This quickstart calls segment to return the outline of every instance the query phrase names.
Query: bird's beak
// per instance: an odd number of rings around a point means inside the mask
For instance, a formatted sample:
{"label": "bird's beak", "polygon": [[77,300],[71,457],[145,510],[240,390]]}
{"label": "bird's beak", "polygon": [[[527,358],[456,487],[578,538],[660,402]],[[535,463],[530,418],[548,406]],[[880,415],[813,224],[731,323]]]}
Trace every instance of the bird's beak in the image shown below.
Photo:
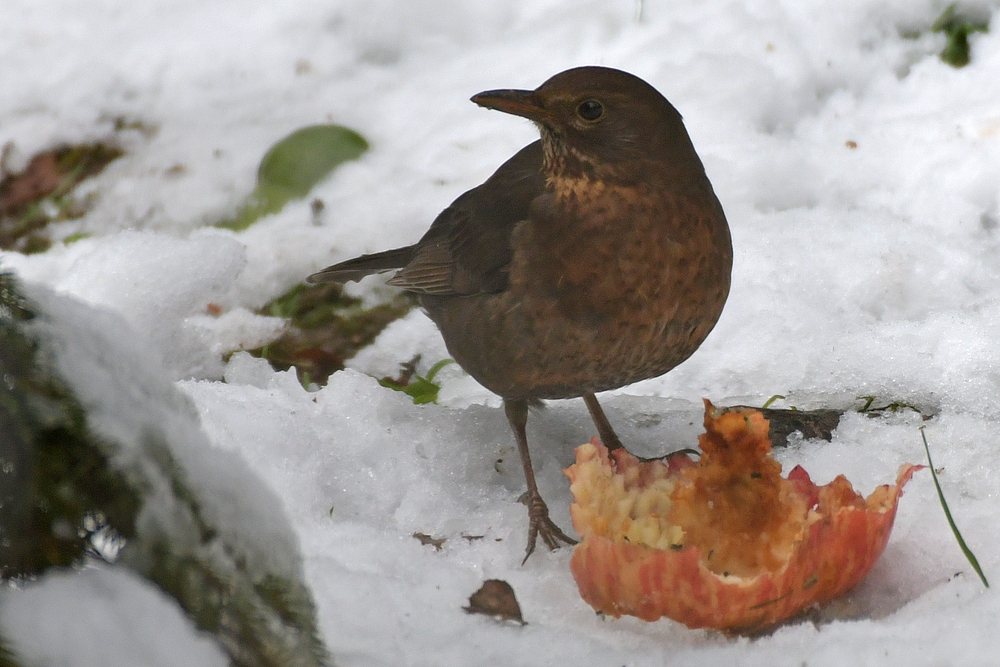
{"label": "bird's beak", "polygon": [[505,89],[486,91],[472,97],[471,101],[483,107],[497,110],[511,114],[524,117],[534,121],[551,125],[555,119],[554,114],[542,107],[534,91]]}

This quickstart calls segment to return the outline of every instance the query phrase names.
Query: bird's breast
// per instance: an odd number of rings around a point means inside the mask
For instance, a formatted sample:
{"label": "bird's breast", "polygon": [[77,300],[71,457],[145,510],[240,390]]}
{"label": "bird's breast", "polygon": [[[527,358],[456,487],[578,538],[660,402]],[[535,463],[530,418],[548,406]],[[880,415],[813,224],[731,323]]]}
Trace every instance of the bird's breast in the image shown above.
{"label": "bird's breast", "polygon": [[551,191],[534,202],[531,218],[517,229],[512,240],[514,253],[510,276],[511,290],[526,299],[553,300],[567,319],[595,325],[619,318],[633,318],[639,309],[647,319],[672,320],[688,286],[696,282],[716,253],[716,244],[708,219],[714,213],[691,201],[668,196],[644,186],[613,186],[584,179],[560,179],[550,184]]}

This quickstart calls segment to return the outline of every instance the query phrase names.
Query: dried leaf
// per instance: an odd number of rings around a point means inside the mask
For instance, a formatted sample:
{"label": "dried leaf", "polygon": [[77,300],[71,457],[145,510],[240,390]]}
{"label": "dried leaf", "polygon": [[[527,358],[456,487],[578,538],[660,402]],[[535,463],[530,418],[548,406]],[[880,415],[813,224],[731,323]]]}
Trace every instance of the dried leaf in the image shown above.
{"label": "dried leaf", "polygon": [[446,542],[446,538],[435,538],[427,534],[419,532],[415,532],[411,535],[418,540],[423,545],[433,545],[436,551],[440,551],[442,546]]}
{"label": "dried leaf", "polygon": [[491,579],[484,582],[483,586],[470,597],[469,606],[462,608],[468,613],[475,613],[493,616],[501,620],[514,621],[523,625],[525,624],[512,587],[506,582],[502,580]]}

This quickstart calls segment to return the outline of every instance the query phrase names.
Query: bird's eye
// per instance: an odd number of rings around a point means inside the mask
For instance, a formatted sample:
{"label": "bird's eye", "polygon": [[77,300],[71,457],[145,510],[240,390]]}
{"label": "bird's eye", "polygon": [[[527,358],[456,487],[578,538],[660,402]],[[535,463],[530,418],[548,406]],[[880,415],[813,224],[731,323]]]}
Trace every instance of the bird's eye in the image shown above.
{"label": "bird's eye", "polygon": [[604,109],[601,103],[596,100],[591,99],[583,102],[577,107],[577,114],[584,120],[593,122],[599,120],[604,114]]}

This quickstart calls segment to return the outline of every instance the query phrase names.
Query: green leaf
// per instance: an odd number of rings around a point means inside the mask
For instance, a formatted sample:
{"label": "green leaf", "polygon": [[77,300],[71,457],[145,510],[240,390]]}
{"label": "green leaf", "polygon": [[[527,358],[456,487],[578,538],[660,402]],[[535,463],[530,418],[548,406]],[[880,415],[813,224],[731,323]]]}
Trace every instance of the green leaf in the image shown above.
{"label": "green leaf", "polygon": [[91,234],[82,232],[78,232],[66,236],[63,240],[63,244],[67,246],[77,242],[85,239],[90,238]]}
{"label": "green leaf", "polygon": [[308,194],[310,190],[341,163],[358,158],[369,148],[366,140],[354,131],[339,125],[315,125],[298,130],[276,144],[265,154],[258,171],[258,184],[287,192],[289,197],[301,198]]}
{"label": "green leaf", "polygon": [[403,391],[413,399],[414,404],[420,405],[421,404],[436,403],[440,386],[423,377],[417,375],[416,379],[406,386]]}
{"label": "green leaf", "polygon": [[446,366],[450,364],[455,363],[453,359],[442,359],[433,365],[429,371],[426,377],[427,381],[432,382],[435,377],[440,370]]}
{"label": "green leaf", "polygon": [[278,212],[290,201],[303,198],[338,166],[344,162],[356,159],[368,149],[368,143],[359,133],[340,125],[326,124],[301,128],[273,145],[264,156],[258,168],[256,188],[233,219],[219,223],[217,226],[238,231],[246,229],[263,216]]}
{"label": "green leaf", "polygon": [[931,457],[924,427],[920,427],[920,431],[922,436],[928,463],[941,505],[944,511],[946,518],[957,541],[963,553],[983,583],[986,588],[990,588],[988,582],[973,552],[969,549],[956,525],[943,494],[942,490],[937,477]]}
{"label": "green leaf", "polygon": [[412,380],[405,385],[388,378],[380,379],[379,383],[383,386],[406,394],[412,398],[414,403],[418,405],[437,402],[440,386],[432,381],[443,367],[455,362],[451,359],[443,359],[433,365],[426,376],[415,375]]}
{"label": "green leaf", "polygon": [[988,21],[974,19],[958,14],[955,9],[955,4],[952,4],[941,14],[931,27],[932,32],[943,32],[948,39],[945,47],[940,54],[941,60],[956,68],[965,67],[970,61],[968,35],[974,32],[988,32]]}
{"label": "green leaf", "polygon": [[775,394],[770,397],[763,405],[761,409],[766,409],[776,401],[779,400],[784,400],[786,397],[782,395]]}

